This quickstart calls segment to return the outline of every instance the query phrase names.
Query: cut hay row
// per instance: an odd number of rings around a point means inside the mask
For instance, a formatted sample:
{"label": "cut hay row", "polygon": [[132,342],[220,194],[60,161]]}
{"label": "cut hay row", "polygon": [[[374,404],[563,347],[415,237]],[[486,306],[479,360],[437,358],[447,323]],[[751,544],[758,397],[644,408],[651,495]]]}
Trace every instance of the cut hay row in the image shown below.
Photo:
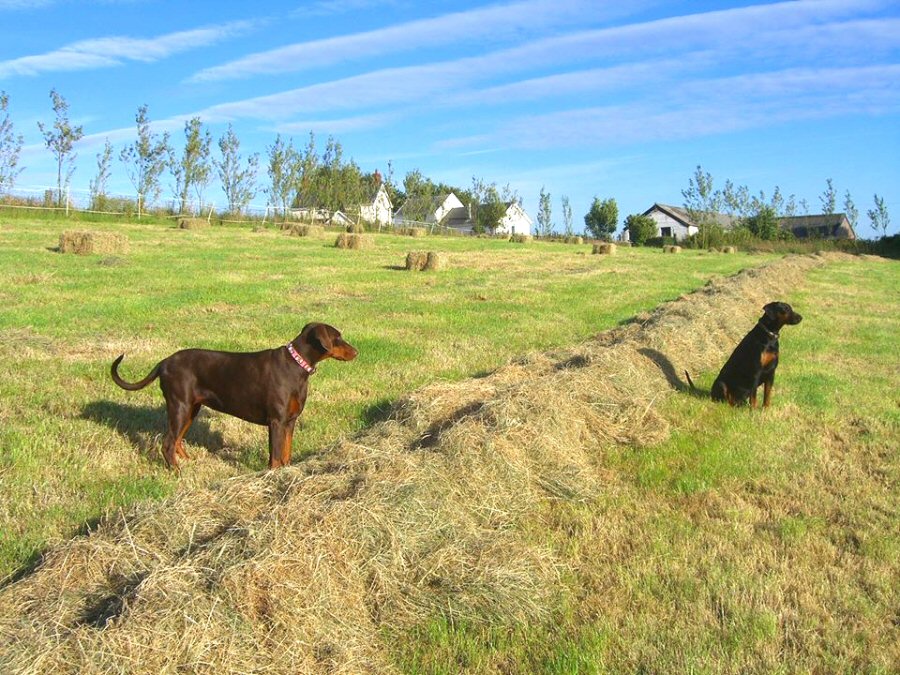
{"label": "cut hay row", "polygon": [[178,225],[180,229],[201,229],[209,227],[210,223],[204,218],[180,218]]}
{"label": "cut hay row", "polygon": [[[642,447],[667,437],[668,425],[655,408],[673,389],[673,373],[708,370],[719,364],[763,304],[794,289],[824,258],[810,256],[787,259],[721,280],[569,350],[528,356],[480,379],[424,387],[397,403],[389,419],[292,467],[278,471],[237,477],[209,489],[185,489],[164,502],[145,504],[99,525],[93,532],[49,551],[35,571],[0,591],[0,670],[7,672],[174,672],[391,672],[382,629],[407,627],[437,612],[465,622],[493,621],[511,625],[545,618],[559,596],[568,563],[522,529],[546,501],[581,502],[619,489],[611,476],[597,470],[597,458],[616,443]],[[609,550],[630,545],[628,530],[609,532]]]}
{"label": "cut hay row", "polygon": [[60,253],[72,253],[81,255],[104,254],[127,254],[129,250],[129,240],[125,234],[89,231],[65,231],[60,234],[59,247]]}

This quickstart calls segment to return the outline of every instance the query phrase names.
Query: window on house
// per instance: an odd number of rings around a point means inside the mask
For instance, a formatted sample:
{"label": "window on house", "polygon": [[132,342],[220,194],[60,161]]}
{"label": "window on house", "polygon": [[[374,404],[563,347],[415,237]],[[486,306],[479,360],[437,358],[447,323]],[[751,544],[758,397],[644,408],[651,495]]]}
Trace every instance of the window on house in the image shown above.
{"label": "window on house", "polygon": [[672,237],[672,228],[670,227],[662,227],[661,230],[661,236],[664,237]]}

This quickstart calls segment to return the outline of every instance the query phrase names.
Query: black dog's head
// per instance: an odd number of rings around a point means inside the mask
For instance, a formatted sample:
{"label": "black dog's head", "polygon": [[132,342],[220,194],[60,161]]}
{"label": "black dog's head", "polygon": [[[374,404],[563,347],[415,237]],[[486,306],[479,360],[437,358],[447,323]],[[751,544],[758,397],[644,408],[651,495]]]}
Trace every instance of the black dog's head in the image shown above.
{"label": "black dog's head", "polygon": [[788,303],[777,301],[766,304],[763,308],[765,313],[764,317],[770,324],[774,325],[776,331],[785,325],[794,325],[799,324],[802,320],[802,316],[794,311]]}

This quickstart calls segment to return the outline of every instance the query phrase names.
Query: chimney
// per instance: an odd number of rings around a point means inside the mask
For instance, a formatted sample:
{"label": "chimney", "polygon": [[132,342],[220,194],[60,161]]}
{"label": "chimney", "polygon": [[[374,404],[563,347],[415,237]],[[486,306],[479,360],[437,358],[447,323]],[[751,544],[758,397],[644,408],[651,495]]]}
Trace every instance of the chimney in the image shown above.
{"label": "chimney", "polygon": [[376,186],[380,186],[382,182],[382,175],[378,169],[376,169],[374,173],[374,178],[376,185]]}

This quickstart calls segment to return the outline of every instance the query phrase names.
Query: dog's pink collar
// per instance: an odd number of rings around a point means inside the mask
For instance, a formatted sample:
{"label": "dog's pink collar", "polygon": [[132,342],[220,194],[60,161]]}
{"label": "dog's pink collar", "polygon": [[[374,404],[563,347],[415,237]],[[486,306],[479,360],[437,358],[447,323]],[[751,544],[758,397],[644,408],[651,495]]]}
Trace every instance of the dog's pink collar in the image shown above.
{"label": "dog's pink collar", "polygon": [[294,347],[292,343],[288,343],[286,346],[291,356],[300,367],[310,374],[314,374],[315,367],[307,362]]}

